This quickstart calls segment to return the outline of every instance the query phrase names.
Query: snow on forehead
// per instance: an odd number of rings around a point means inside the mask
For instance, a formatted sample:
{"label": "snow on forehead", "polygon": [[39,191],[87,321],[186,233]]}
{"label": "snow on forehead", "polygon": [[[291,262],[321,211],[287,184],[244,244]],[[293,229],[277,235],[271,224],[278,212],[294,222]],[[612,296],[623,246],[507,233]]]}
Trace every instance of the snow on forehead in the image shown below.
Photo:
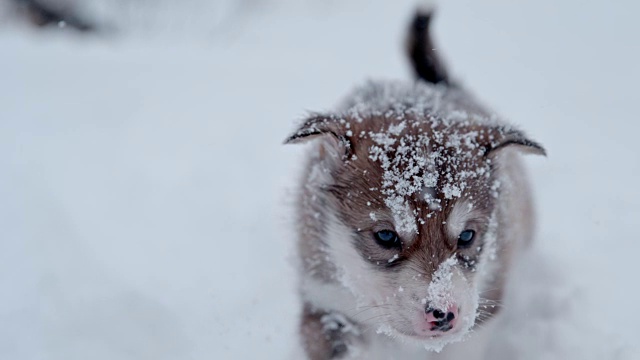
{"label": "snow on forehead", "polygon": [[483,113],[466,111],[473,108],[472,102],[464,103],[464,96],[442,87],[419,83],[407,85],[400,83],[370,83],[355,92],[345,107],[345,116],[360,123],[372,117],[382,117],[390,121],[384,121],[381,129],[362,134],[374,141],[368,150],[370,159],[380,164],[383,174],[380,190],[384,197],[384,202],[392,212],[397,230],[408,233],[417,233],[417,209],[411,207],[410,198],[415,195],[422,196],[431,209],[437,208],[430,203],[437,200],[422,191],[426,188],[435,188],[447,199],[460,197],[468,186],[468,181],[472,178],[488,175],[488,166],[469,166],[478,155],[478,132],[465,129],[464,124],[491,121]]}
{"label": "snow on forehead", "polygon": [[339,108],[342,113],[350,118],[361,121],[365,118],[373,116],[402,117],[408,114],[417,115],[423,115],[427,114],[449,120],[472,120],[482,123],[495,122],[496,118],[478,105],[470,95],[462,90],[442,85],[435,85],[423,82],[410,83],[395,81],[370,81],[356,88]]}

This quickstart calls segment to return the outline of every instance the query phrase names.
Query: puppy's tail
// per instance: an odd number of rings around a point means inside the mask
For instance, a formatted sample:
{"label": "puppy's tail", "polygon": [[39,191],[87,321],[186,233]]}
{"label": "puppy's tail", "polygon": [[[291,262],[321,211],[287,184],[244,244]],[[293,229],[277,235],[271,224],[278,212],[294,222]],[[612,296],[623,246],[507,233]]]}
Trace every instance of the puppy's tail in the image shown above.
{"label": "puppy's tail", "polygon": [[433,10],[418,10],[410,24],[407,42],[407,53],[417,78],[434,84],[441,83],[450,85],[450,81],[447,72],[438,55],[438,51],[433,44],[430,32],[430,26],[433,16]]}

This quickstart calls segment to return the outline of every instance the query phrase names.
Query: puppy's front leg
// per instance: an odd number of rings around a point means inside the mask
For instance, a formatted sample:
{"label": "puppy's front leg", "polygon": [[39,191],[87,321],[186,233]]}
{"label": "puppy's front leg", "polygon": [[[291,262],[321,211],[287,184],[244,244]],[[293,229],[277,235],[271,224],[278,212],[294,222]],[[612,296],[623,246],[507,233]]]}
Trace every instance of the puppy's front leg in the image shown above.
{"label": "puppy's front leg", "polygon": [[361,331],[357,324],[341,313],[318,309],[314,309],[310,304],[305,304],[301,321],[301,330],[303,345],[309,359],[314,360],[341,359],[348,358],[354,355],[353,348],[356,343],[362,342]]}

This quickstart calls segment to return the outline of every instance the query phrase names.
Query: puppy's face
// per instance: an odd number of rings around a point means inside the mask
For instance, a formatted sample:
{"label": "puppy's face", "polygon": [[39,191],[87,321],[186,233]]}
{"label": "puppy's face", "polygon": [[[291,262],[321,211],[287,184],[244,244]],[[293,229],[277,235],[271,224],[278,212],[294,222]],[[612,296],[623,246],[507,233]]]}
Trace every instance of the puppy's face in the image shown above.
{"label": "puppy's face", "polygon": [[290,140],[316,135],[329,134],[324,140],[318,170],[325,175],[320,186],[329,205],[325,240],[328,254],[339,271],[340,280],[359,298],[361,310],[352,316],[358,321],[371,325],[377,330],[405,339],[413,339],[437,349],[450,342],[461,339],[475,323],[482,287],[487,280],[483,270],[494,254],[495,224],[494,213],[499,200],[499,168],[496,159],[497,149],[512,144],[527,146],[533,145],[517,132],[462,122],[449,122],[434,118],[408,117],[398,120],[382,117],[354,120],[326,117],[310,119]]}

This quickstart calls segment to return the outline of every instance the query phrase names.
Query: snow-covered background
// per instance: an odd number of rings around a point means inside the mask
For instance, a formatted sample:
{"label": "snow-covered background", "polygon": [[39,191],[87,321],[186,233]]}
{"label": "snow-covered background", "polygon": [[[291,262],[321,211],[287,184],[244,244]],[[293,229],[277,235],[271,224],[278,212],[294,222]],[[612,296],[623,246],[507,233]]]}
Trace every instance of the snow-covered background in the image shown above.
{"label": "snow-covered background", "polygon": [[[93,0],[83,3],[83,11],[110,29],[102,34],[85,36],[56,29],[38,31],[14,20],[4,2],[0,11],[0,359],[282,359],[290,356],[295,345],[297,307],[292,266],[291,195],[303,148],[280,144],[306,110],[327,110],[355,85],[368,78],[409,79],[410,73],[401,52],[402,34],[414,8],[414,1],[206,0],[147,2]],[[520,264],[492,350],[497,359],[638,359],[640,279],[637,258],[640,251],[640,151],[637,147],[640,70],[640,3],[632,1],[511,1],[441,0],[435,26],[436,42],[448,61],[451,71],[489,105],[524,128],[548,149],[549,158],[527,160],[536,190],[540,223],[537,246]]]}

